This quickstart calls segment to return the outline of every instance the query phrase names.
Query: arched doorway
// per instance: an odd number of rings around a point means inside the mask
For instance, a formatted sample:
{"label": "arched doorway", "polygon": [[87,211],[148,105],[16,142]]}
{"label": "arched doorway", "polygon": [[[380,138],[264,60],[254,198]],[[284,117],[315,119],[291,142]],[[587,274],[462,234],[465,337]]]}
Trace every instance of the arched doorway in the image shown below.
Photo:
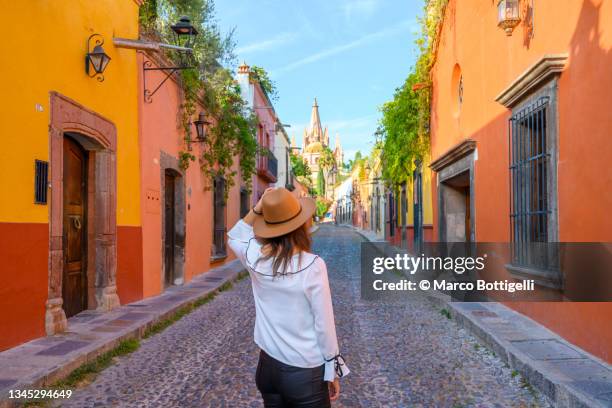
{"label": "arched doorway", "polygon": [[163,217],[164,267],[164,286],[166,287],[183,283],[184,245],[184,199],[181,174],[177,171],[167,167],[164,171],[164,213]]}
{"label": "arched doorway", "polygon": [[180,285],[184,283],[185,248],[186,238],[186,197],[184,173],[180,170],[178,158],[166,152],[160,151],[160,160],[162,200],[161,204],[163,211],[161,216],[162,234],[161,238],[162,244],[162,270],[161,279],[162,287],[166,288],[173,285]]}
{"label": "arched doorway", "polygon": [[48,296],[45,315],[45,327],[48,335],[64,331],[67,327],[67,317],[87,308],[108,311],[120,305],[116,285],[116,129],[113,123],[65,96],[51,92],[51,120],[49,128],[50,147],[51,193],[49,223],[49,267]]}
{"label": "arched doorway", "polygon": [[164,233],[164,282],[166,287],[174,284],[175,245],[176,225],[176,206],[175,193],[176,175],[170,169],[166,169],[164,177]]}

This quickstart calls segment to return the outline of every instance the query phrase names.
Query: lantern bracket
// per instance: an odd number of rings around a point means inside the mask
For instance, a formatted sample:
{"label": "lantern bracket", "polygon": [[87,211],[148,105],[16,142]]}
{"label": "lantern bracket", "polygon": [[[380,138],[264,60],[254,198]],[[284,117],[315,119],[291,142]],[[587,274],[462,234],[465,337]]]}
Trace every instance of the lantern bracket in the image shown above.
{"label": "lantern bracket", "polygon": [[[145,60],[143,63],[143,87],[144,101],[151,104],[153,95],[157,92],[166,81],[176,72],[180,70],[195,68],[194,66],[181,66],[159,67],[155,67],[150,60]],[[146,78],[146,73],[149,71],[161,71],[165,73],[165,77],[157,84],[153,90],[147,89]]]}

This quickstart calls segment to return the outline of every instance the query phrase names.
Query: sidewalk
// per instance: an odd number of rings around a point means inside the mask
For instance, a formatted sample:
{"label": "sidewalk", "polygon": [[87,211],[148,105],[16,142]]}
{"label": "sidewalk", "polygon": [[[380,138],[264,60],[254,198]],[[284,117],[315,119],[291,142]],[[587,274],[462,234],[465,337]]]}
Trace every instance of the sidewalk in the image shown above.
{"label": "sidewalk", "polygon": [[61,379],[83,364],[91,361],[128,339],[141,338],[149,327],[172,316],[177,310],[213,293],[226,283],[236,280],[244,269],[237,259],[224,265],[197,276],[188,284],[169,288],[161,295],[122,306],[110,312],[85,311],[68,319],[69,331],[61,334],[36,339],[0,353],[0,408],[11,407],[24,400],[9,400],[9,390],[40,389],[48,386]]}
{"label": "sidewalk", "polygon": [[337,224],[340,226],[349,228],[353,230],[357,233],[362,236],[367,240],[371,242],[386,242],[385,240],[379,237],[373,232],[368,230],[364,230],[349,224]]}
{"label": "sidewalk", "polygon": [[[525,387],[534,386],[547,397],[552,404],[558,407],[612,407],[612,366],[570,343],[538,323],[498,302],[453,302],[449,296],[439,292],[431,291],[428,297],[436,306],[448,310],[451,319],[477,337],[496,355],[524,378]],[[350,226],[368,241],[381,241],[370,239],[373,233]]]}

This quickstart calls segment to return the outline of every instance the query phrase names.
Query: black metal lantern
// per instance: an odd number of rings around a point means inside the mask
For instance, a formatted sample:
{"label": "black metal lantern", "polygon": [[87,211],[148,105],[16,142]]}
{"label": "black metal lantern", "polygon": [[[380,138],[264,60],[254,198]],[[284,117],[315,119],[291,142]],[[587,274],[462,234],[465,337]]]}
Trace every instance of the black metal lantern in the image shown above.
{"label": "black metal lantern", "polygon": [[204,112],[200,112],[198,119],[193,122],[195,126],[197,135],[197,141],[201,141],[200,142],[205,140],[206,132],[206,126],[210,124],[206,119]]}
{"label": "black metal lantern", "polygon": [[520,22],[519,0],[500,0],[498,4],[498,26],[504,30],[508,36],[512,35],[514,29]]}
{"label": "black metal lantern", "polygon": [[[175,44],[160,44],[158,46],[171,50],[175,53],[174,58],[175,64],[171,66],[156,66],[148,59],[143,62],[143,88],[144,100],[148,103],[152,102],[152,97],[169,78],[177,71],[193,68],[197,65],[193,52],[193,46],[198,32],[187,16],[182,16],[177,23],[171,26],[175,39]],[[146,78],[147,71],[162,71],[166,74],[163,80],[153,89],[147,87]]]}
{"label": "black metal lantern", "polygon": [[175,33],[177,45],[189,48],[193,45],[193,41],[198,34],[198,32],[191,22],[188,16],[183,16],[179,18],[179,22],[171,26],[171,28]]}
{"label": "black metal lantern", "polygon": [[[98,81],[102,82],[104,79],[103,73],[111,59],[105,52],[102,46],[104,43],[102,36],[98,34],[94,34],[89,37],[87,45],[88,51],[86,55],[86,73],[91,77],[96,77]],[[92,50],[92,44],[94,45]]]}

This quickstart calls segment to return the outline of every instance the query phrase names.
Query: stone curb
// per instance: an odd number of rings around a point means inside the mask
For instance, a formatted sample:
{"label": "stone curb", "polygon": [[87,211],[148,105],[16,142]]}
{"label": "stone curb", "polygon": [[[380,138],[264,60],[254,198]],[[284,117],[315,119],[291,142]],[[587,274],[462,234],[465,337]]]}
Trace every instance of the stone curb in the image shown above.
{"label": "stone curb", "polygon": [[[518,372],[532,385],[545,395],[551,404],[557,407],[586,408],[599,407],[611,407],[612,405],[596,399],[597,394],[588,395],[571,386],[572,380],[549,368],[542,362],[535,360],[513,346],[512,342],[502,338],[499,333],[484,324],[483,320],[473,316],[470,310],[463,307],[462,302],[453,302],[450,297],[439,293],[430,293],[426,296],[434,304],[439,307],[448,309],[452,320],[473,334],[512,369]],[[538,340],[547,341],[556,341],[577,352],[582,356],[574,361],[592,362],[608,369],[607,364],[588,354],[547,329],[542,328],[548,335],[538,336]],[[512,315],[515,321],[520,320],[529,320],[532,324],[540,325],[530,319],[497,302],[480,303],[475,302],[468,305],[482,306],[484,313],[489,313]]]}
{"label": "stone curb", "polygon": [[[106,314],[100,314],[98,319],[112,313],[115,317],[119,314],[140,311],[135,306],[142,303],[151,303],[156,301],[163,300],[164,311],[150,312],[151,316],[110,335],[94,340],[88,345],[68,355],[63,361],[44,363],[37,367],[32,366],[31,372],[20,376],[16,382],[0,389],[0,408],[12,408],[22,405],[25,400],[9,400],[9,390],[42,389],[66,377],[73,371],[84,364],[94,361],[100,356],[116,347],[123,341],[133,339],[142,339],[146,331],[154,325],[171,317],[181,308],[191,305],[217,291],[228,282],[234,282],[242,276],[244,269],[238,260],[234,260],[217,268],[212,269],[195,277],[192,281],[185,285],[172,288],[160,295],[124,305]],[[43,337],[7,350],[0,352],[0,373],[9,373],[13,370],[18,369],[26,372],[28,367],[16,367],[19,363],[19,359],[13,358],[16,363],[8,366],[4,363],[12,361],[1,359],[8,354],[24,354],[24,360],[28,358],[36,358],[35,354],[40,350],[33,347],[30,343],[46,338]],[[172,303],[164,299],[182,293],[187,296]],[[70,334],[86,336],[75,328]],[[205,283],[207,288],[201,287]],[[44,360],[44,356],[37,358]]]}
{"label": "stone curb", "polygon": [[[429,291],[426,295],[429,301],[437,307],[448,309],[452,320],[470,332],[482,342],[512,369],[517,371],[532,385],[545,395],[551,404],[557,407],[580,408],[612,408],[612,369],[610,365],[570,343],[538,323],[498,302],[453,302],[450,296],[436,291]],[[557,344],[576,355],[565,359],[536,360],[517,348],[514,343],[521,342],[541,342],[545,344]],[[567,369],[561,366],[567,362],[592,368],[591,372]],[[376,242],[358,229],[351,226],[356,232],[370,242]],[[498,327],[494,329],[486,324],[491,322]],[[551,363],[560,363],[556,369],[551,367]],[[587,388],[588,393],[576,387]]]}

